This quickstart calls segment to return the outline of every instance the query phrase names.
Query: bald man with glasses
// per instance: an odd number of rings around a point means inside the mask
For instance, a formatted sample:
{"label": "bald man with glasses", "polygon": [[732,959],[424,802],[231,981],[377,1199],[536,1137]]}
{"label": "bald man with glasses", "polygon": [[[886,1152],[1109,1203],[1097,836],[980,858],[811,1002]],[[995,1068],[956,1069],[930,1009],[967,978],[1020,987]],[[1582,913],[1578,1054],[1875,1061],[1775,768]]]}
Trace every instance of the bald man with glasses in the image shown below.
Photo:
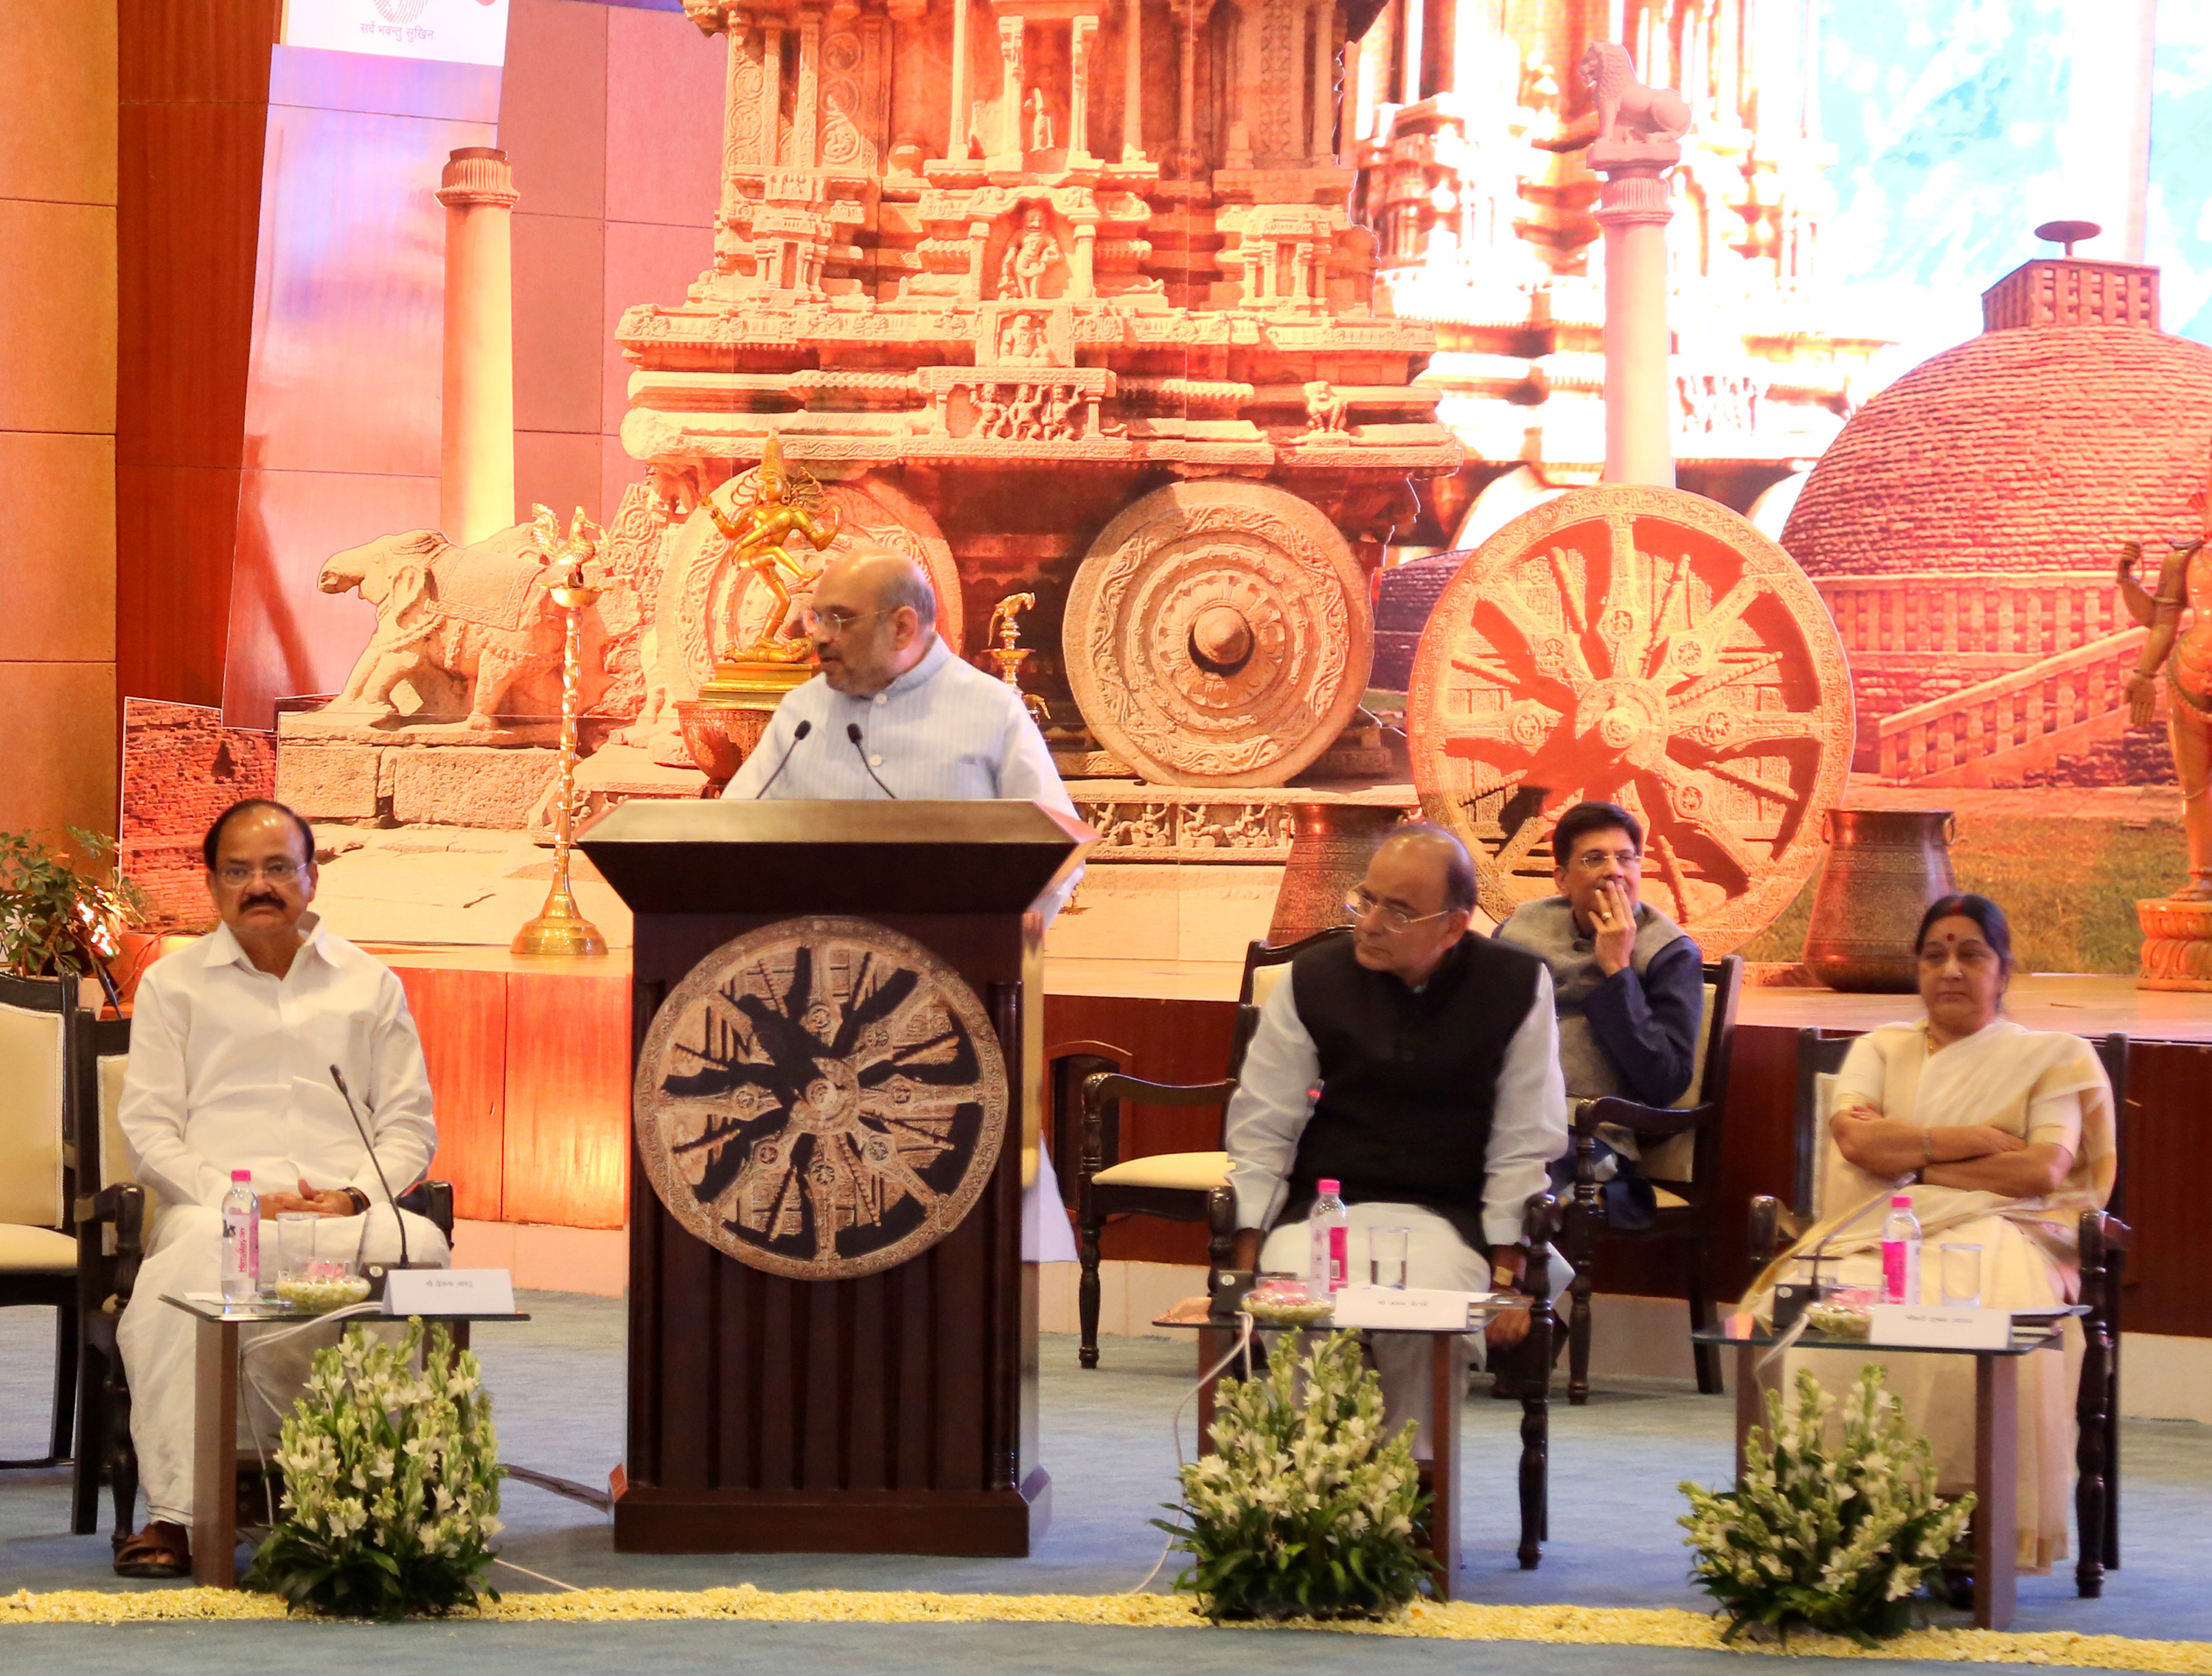
{"label": "bald man with glasses", "polygon": [[[1265,1003],[1226,1115],[1225,1140],[1239,1218],[1237,1266],[1304,1272],[1310,1264],[1305,1220],[1323,1179],[1336,1180],[1349,1209],[1354,1271],[1365,1258],[1367,1229],[1406,1230],[1407,1284],[1476,1292],[1518,1285],[1524,1274],[1523,1218],[1527,1199],[1547,1188],[1549,1163],[1567,1151],[1568,1130],[1549,971],[1534,955],[1469,932],[1476,898],[1473,863],[1457,837],[1438,826],[1412,823],[1386,839],[1345,906],[1349,929],[1302,952]],[[1373,1351],[1390,1420],[1420,1423],[1414,1451],[1425,1459],[1430,1433],[1429,1346],[1417,1337],[1381,1335]],[[1493,1317],[1484,1335],[1494,1349],[1520,1343],[1529,1327],[1525,1309]]]}

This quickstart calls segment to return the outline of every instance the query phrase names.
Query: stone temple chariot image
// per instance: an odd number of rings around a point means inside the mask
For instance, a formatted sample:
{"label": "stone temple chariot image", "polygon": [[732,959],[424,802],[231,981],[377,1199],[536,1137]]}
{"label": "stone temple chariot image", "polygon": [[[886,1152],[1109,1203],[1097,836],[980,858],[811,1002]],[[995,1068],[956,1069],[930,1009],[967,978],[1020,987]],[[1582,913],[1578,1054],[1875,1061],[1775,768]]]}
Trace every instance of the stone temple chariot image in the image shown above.
{"label": "stone temple chariot image", "polygon": [[1413,483],[1455,469],[1460,447],[1435,416],[1437,393],[1413,383],[1434,343],[1430,330],[1376,307],[1374,239],[1346,213],[1352,174],[1337,161],[1342,48],[1372,19],[1372,5],[1267,0],[1150,6],[1139,0],[902,0],[830,8],[685,0],[728,64],[714,262],[684,296],[642,301],[622,315],[617,336],[635,369],[621,440],[647,473],[613,521],[615,567],[642,595],[644,711],[630,736],[665,762],[684,762],[672,708],[707,683],[720,657],[758,640],[772,592],[729,572],[729,548],[702,501],[747,496],[768,439],[820,483],[845,535],[887,542],[927,563],[949,641],[1015,586],[1038,592],[1031,644],[1061,643],[1030,671],[1097,771],[1191,786],[1280,786],[1331,752],[1354,719],[1372,656],[1368,577],[1414,510]]}

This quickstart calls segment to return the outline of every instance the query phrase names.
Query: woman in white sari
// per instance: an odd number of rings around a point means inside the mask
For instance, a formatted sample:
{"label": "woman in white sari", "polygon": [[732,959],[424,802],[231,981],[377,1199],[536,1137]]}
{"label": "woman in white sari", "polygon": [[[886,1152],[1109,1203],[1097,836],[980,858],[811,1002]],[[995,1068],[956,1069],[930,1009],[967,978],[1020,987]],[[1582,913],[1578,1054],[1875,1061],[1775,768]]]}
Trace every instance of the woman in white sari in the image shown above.
{"label": "woman in white sari", "polygon": [[[1822,1276],[1869,1288],[1881,1284],[1880,1227],[1891,1193],[1909,1191],[1923,1230],[1922,1302],[1942,1302],[1941,1244],[1979,1245],[1983,1306],[2019,1310],[2074,1302],[2079,1294],[2077,1232],[2081,1212],[2106,1204],[2117,1170],[2111,1086],[2090,1044],[2069,1033],[2031,1031],[1998,1015],[2012,967],[2009,928],[1997,905],[1978,895],[1947,896],[1927,910],[1918,938],[1922,1022],[1876,1028],[1853,1044],[1834,1089],[1816,1224],[1757,1284],[1747,1307],[1769,1319],[1773,1282],[1799,1273],[1795,1254],[1826,1244]],[[2081,1351],[2079,1330],[2069,1321],[2063,1353],[2035,1352],[2020,1365],[2016,1547],[2020,1570],[2041,1573],[2066,1556],[2075,1394]],[[1881,1357],[1907,1415],[1930,1439],[1942,1493],[1971,1490],[1974,1467],[1974,1362],[1962,1356],[1893,1354]],[[1846,1393],[1867,1358],[1845,1351],[1792,1351],[1769,1372],[1794,1385],[1797,1368],[1808,1368],[1838,1396]]]}

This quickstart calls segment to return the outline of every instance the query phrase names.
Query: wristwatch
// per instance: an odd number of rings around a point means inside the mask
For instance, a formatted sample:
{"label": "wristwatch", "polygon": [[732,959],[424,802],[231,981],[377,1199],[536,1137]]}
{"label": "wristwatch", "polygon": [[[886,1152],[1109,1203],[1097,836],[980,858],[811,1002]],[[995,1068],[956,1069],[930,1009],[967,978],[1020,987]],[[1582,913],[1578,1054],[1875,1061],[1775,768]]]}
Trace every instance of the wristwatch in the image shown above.
{"label": "wristwatch", "polygon": [[352,1215],[365,1215],[371,1207],[371,1201],[363,1191],[355,1187],[347,1186],[338,1189],[348,1195],[352,1205]]}

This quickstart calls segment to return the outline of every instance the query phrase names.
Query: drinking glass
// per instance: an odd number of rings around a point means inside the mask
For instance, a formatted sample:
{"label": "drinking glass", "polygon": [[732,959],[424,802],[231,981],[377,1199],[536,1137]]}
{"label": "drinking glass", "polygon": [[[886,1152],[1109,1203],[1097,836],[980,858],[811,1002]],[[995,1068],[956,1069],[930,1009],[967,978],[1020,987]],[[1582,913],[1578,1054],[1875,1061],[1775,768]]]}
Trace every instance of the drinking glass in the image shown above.
{"label": "drinking glass", "polygon": [[1410,1234],[1408,1229],[1379,1227],[1369,1230],[1370,1280],[1375,1286],[1402,1290],[1407,1285],[1407,1270]]}
{"label": "drinking glass", "polygon": [[1942,1304],[1947,1308],[1980,1308],[1983,1246],[1974,1243],[1946,1243],[1938,1247]]}
{"label": "drinking glass", "polygon": [[316,1255],[316,1230],[322,1218],[313,1212],[285,1211],[276,1216],[276,1279],[297,1278],[307,1273]]}

